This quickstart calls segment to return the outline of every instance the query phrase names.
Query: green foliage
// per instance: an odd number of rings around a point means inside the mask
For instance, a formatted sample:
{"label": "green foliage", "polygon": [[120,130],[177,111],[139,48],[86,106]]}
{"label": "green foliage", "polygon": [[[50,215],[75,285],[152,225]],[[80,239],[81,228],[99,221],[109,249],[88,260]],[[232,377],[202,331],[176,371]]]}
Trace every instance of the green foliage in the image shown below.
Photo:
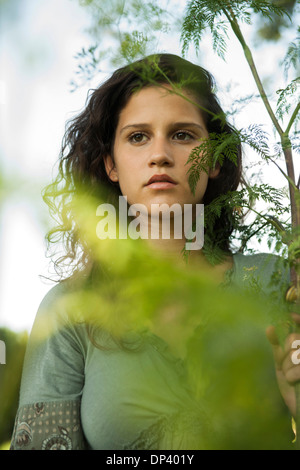
{"label": "green foliage", "polygon": [[[205,424],[200,431],[200,447],[210,449],[290,449],[292,437],[289,417],[285,410],[275,383],[272,354],[265,337],[265,327],[282,313],[280,309],[281,290],[277,289],[276,297],[260,296],[258,289],[266,281],[259,272],[255,264],[246,270],[244,278],[240,277],[238,286],[220,285],[213,271],[190,264],[179,263],[147,248],[145,242],[134,240],[106,240],[93,246],[94,252],[101,269],[93,284],[77,288],[59,300],[59,311],[68,312],[75,322],[85,321],[92,326],[91,336],[101,348],[101,329],[110,331],[117,342],[130,351],[140,346],[138,333],[146,334],[149,328],[166,341],[170,348],[164,346],[168,359],[176,362],[184,351],[190,381],[199,401],[199,409],[193,409],[193,419]],[[89,216],[82,214],[86,229],[90,227]],[[48,324],[44,334],[52,334]]]}
{"label": "green foliage", "polygon": [[[296,78],[289,83],[285,89],[281,89],[277,91],[278,96],[279,95],[277,103],[277,116],[282,122],[288,113],[289,114],[291,110],[294,107],[295,99],[300,98],[300,78]],[[299,113],[295,119],[294,123],[295,127],[299,119]]]}
{"label": "green foliage", "polygon": [[252,13],[261,13],[265,18],[272,19],[273,14],[280,16],[287,15],[287,12],[280,6],[265,0],[253,1],[243,1],[239,0],[233,1],[211,0],[191,0],[188,4],[185,18],[183,23],[181,37],[183,45],[183,55],[193,42],[197,52],[204,33],[208,29],[212,36],[214,50],[220,57],[225,58],[227,33],[228,29],[228,19],[231,27],[236,28],[234,20],[239,20],[248,24],[252,24]]}
{"label": "green foliage", "polygon": [[205,172],[208,173],[209,168],[214,168],[218,162],[221,166],[226,158],[227,158],[236,164],[237,160],[236,150],[239,143],[240,142],[238,134],[229,134],[225,132],[220,134],[214,133],[210,133],[208,138],[203,140],[200,145],[193,149],[186,163],[190,165],[188,172],[189,176],[189,181],[192,192],[195,193],[196,185],[199,180],[201,172]]}
{"label": "green foliage", "polygon": [[[263,333],[271,318],[276,323],[280,317],[286,319],[281,308],[283,294],[277,287],[276,274],[272,279],[273,287],[272,296],[259,298],[258,293],[262,280],[255,277],[255,265],[244,274],[247,279],[251,278],[249,295],[231,291],[221,291],[205,271],[182,269],[147,254],[129,241],[107,241],[100,246],[95,240],[90,240],[91,224],[84,221],[88,206],[84,203],[85,211],[79,211],[85,239],[96,249],[100,264],[107,273],[89,308],[86,296],[79,300],[76,294],[72,305],[80,305],[98,318],[99,309],[92,306],[102,305],[101,326],[113,328],[117,336],[125,326],[139,327],[160,325],[159,320],[170,312],[176,321],[168,325],[170,343],[177,349],[183,343],[188,344],[190,373],[212,426],[212,435],[207,436],[208,447],[244,449],[273,448],[289,448],[292,437],[288,438],[290,424],[281,406],[273,375],[273,366]],[[240,43],[258,88],[259,95],[268,112],[275,131],[280,136],[275,146],[260,124],[252,124],[230,136],[211,134],[191,153],[189,174],[191,189],[195,189],[200,173],[228,159],[235,161],[236,146],[240,143],[255,151],[261,162],[276,166],[285,176],[288,184],[295,190],[296,183],[281,167],[281,157],[288,158],[299,140],[296,125],[299,120],[297,102],[298,79],[294,78],[278,91],[277,111],[273,111],[241,29],[242,24],[253,24],[254,15],[259,15],[271,23],[274,19],[289,20],[289,13],[282,2],[256,1],[190,0],[187,5],[181,28],[182,53],[186,53],[193,43],[197,52],[206,31],[211,34],[213,50],[225,60],[229,31],[233,32]],[[286,189],[275,189],[271,182],[259,184],[257,180],[250,180],[239,190],[217,197],[205,210],[205,225],[207,229],[224,208],[233,209],[233,222],[235,229],[232,240],[238,251],[247,252],[249,241],[255,237],[259,242],[266,236],[269,250],[294,260],[299,258],[299,237],[293,229]],[[117,40],[118,47],[104,47],[112,57],[111,63],[121,65],[155,50],[156,35],[161,29],[170,27],[169,10],[158,7],[155,2],[115,1],[108,2],[90,1],[81,2],[91,9],[95,23],[93,33],[98,43],[89,50],[82,50],[80,59],[91,57],[90,66],[81,70],[83,74],[96,71],[99,63],[105,58],[103,40],[108,31],[114,45]],[[289,47],[282,63],[286,78],[292,67],[298,68],[299,42],[297,38]],[[224,259],[224,254],[207,241],[203,249],[213,265]],[[281,130],[278,120],[287,121],[286,131]],[[200,325],[195,332],[195,325],[200,319]],[[246,224],[246,215],[253,218]]]}
{"label": "green foliage", "polygon": [[[274,449],[291,448],[291,434],[285,417],[278,400],[274,378],[268,364],[268,354],[264,340],[263,328],[258,326],[259,321],[254,310],[259,305],[249,299],[249,303],[243,298],[224,299],[221,294],[218,298],[218,309],[211,298],[211,320],[206,322],[204,317],[199,328],[189,344],[190,348],[190,367],[198,388],[199,395],[215,426],[212,441],[215,449]],[[227,306],[227,310],[221,311],[223,301]],[[253,291],[257,290],[253,282]]]}
{"label": "green foliage", "polygon": [[[255,236],[259,243],[264,239],[268,245],[269,249],[273,248],[276,252],[282,254],[286,253],[287,234],[291,231],[289,208],[286,191],[282,189],[275,188],[265,183],[259,184],[255,182],[247,183],[245,180],[243,189],[222,195],[212,201],[205,209],[205,224],[207,228],[214,225],[215,221],[220,215],[224,207],[232,209],[235,216],[234,221],[235,231],[233,237],[233,243],[239,251],[245,251],[250,240]],[[200,145],[193,150],[189,157],[189,182],[191,188],[194,192],[202,172],[214,167],[217,163],[222,165],[225,158],[236,163],[236,148],[239,143],[246,144],[268,163],[273,162],[273,158],[270,154],[270,147],[268,137],[260,126],[253,124],[247,129],[242,129],[232,134],[210,134],[208,139],[203,140]],[[254,219],[251,223],[243,224],[243,218],[250,212],[254,215]],[[264,209],[256,208],[259,202],[264,202]],[[208,252],[208,259],[212,259]]]}
{"label": "green foliage", "polygon": [[290,44],[288,48],[285,56],[282,63],[284,67],[286,77],[291,66],[293,66],[295,70],[299,69],[300,53],[300,27],[298,27],[298,35],[296,39],[291,43]]}
{"label": "green foliage", "polygon": [[[106,47],[112,64],[126,63],[155,50],[161,30],[171,30],[173,23],[181,32],[182,53],[185,54],[193,43],[197,52],[205,33],[210,31],[213,48],[220,57],[225,58],[230,29],[235,34],[241,44],[252,72],[255,68],[251,53],[245,41],[241,28],[242,23],[253,24],[256,17],[262,18],[270,23],[278,19],[289,22],[294,8],[294,2],[261,0],[244,1],[238,0],[223,1],[219,0],[192,0],[187,2],[183,19],[180,24],[174,13],[176,8],[169,8],[168,4],[154,2],[124,1],[101,2],[95,0],[81,3],[91,10],[94,20],[94,26],[91,31],[98,44],[87,51],[82,50],[80,58],[87,60],[86,67],[80,65],[82,74],[87,76],[95,74],[99,64],[105,57],[102,40],[109,31],[109,36],[118,47],[114,49],[117,53]],[[199,178],[199,172],[206,171],[217,163],[221,164],[227,157],[233,162],[235,147],[238,142],[253,150],[267,164],[273,163],[286,178],[288,184],[296,185],[282,168],[281,161],[287,146],[296,151],[299,139],[296,126],[299,120],[298,110],[295,106],[299,88],[299,78],[294,78],[278,91],[277,109],[274,115],[258,76],[255,76],[259,93],[270,115],[273,124],[280,135],[281,142],[274,144],[260,124],[250,124],[247,128],[239,129],[235,135],[210,135],[210,139],[202,142],[192,153],[189,160],[191,167],[189,174],[190,185],[193,191]],[[291,68],[297,69],[299,58],[299,37],[289,45],[282,63],[286,77]],[[251,97],[243,97],[232,103],[239,107],[246,106]],[[274,226],[261,224],[265,231],[270,228],[270,238],[275,236],[278,249],[278,235],[274,235]],[[175,93],[179,93],[184,84],[172,84]],[[280,129],[279,121],[288,124],[285,132]],[[258,227],[255,222],[253,226],[255,235],[259,237]],[[268,199],[268,208],[272,205],[271,197]],[[273,216],[276,209],[276,203],[273,211],[268,209]],[[284,220],[279,221],[283,224],[287,223],[285,213]],[[241,246],[247,248],[244,244],[248,234]],[[155,82],[155,75],[151,78]],[[221,119],[219,115],[214,119]],[[276,219],[280,219],[279,212]]]}
{"label": "green foliage", "polygon": [[[264,18],[272,21],[275,14],[279,17],[289,17],[288,11],[284,7],[286,2],[252,1],[248,2],[234,1],[223,2],[216,0],[210,1],[192,1],[188,3],[186,16],[182,28],[183,54],[193,42],[197,52],[204,33],[208,29],[212,35],[214,49],[223,59],[226,46],[227,27],[228,23],[242,47],[262,100],[268,112],[270,118],[281,139],[281,148],[277,147],[273,155],[268,137],[258,125],[252,125],[246,130],[238,131],[240,142],[245,143],[264,160],[274,163],[286,178],[290,187],[292,212],[292,223],[293,227],[298,224],[296,215],[299,210],[297,206],[297,190],[294,179],[293,166],[291,151],[297,139],[296,125],[299,119],[299,103],[295,108],[295,102],[299,101],[299,78],[293,79],[284,89],[278,90],[277,117],[276,119],[257,71],[251,52],[240,28],[240,24],[244,22],[251,24],[253,13],[260,13]],[[216,161],[221,158],[231,158],[226,138],[221,145],[213,136],[213,142],[205,148],[202,144],[202,149],[205,155],[211,154],[211,161]],[[299,45],[294,41],[289,47],[283,62],[286,77],[291,64],[296,68],[299,58]],[[190,178],[193,189],[197,181],[196,172],[204,169],[204,165],[199,162],[199,152],[194,151],[191,157],[193,161]],[[287,167],[287,174],[282,170],[276,159],[284,154]],[[277,119],[283,121],[287,120],[286,132],[282,130]],[[253,233],[260,234],[260,230],[256,226],[258,219],[258,215],[251,227],[256,229]],[[265,199],[263,192],[260,197],[270,205],[273,202],[270,195]],[[276,250],[279,250],[278,233],[281,237],[284,232],[279,230],[276,235]],[[243,240],[242,247],[246,246],[244,241],[252,238],[248,234]],[[273,207],[278,211],[276,202]],[[207,163],[207,157],[204,157],[204,162]],[[269,224],[263,224],[263,229]],[[287,136],[291,132],[291,139]],[[286,235],[284,243],[288,241]],[[293,250],[294,256],[297,251]],[[227,201],[222,201],[227,205]],[[279,216],[277,211],[277,221]]]}
{"label": "green foliage", "polygon": [[[208,229],[220,214],[224,207],[231,208],[233,211],[234,218],[233,222],[235,230],[232,236],[232,241],[233,245],[237,251],[252,253],[252,249],[247,247],[249,243],[254,237],[260,244],[263,240],[267,243],[269,250],[281,255],[287,255],[287,245],[291,231],[289,212],[289,208],[286,203],[286,195],[284,190],[275,188],[264,183],[259,185],[257,184],[246,185],[243,189],[225,194],[220,196],[207,206],[205,212],[205,225]],[[252,221],[243,224],[243,221],[252,213]],[[264,208],[256,207],[261,205],[262,201]]]}
{"label": "green foliage", "polygon": [[[271,13],[270,17],[271,21],[266,22],[263,15],[259,18],[258,29],[258,33],[263,40],[276,41],[280,39],[285,31],[285,29],[289,27],[290,22],[287,18],[273,14]],[[296,8],[297,0],[273,0],[272,3],[276,4],[287,11],[291,18]]]}
{"label": "green foliage", "polygon": [[226,48],[227,26],[226,21],[217,21],[219,16],[222,11],[222,7],[219,1],[214,0],[212,1],[190,1],[187,7],[187,13],[183,23],[182,30],[183,53],[185,53],[190,45],[191,42],[193,42],[197,51],[199,51],[199,45],[205,30],[209,28],[213,38],[213,48],[223,59]]}
{"label": "green foliage", "polygon": [[141,0],[83,0],[78,2],[90,11],[93,23],[89,31],[94,40],[94,44],[89,48],[83,48],[76,57],[78,60],[77,79],[71,82],[73,92],[81,84],[92,79],[97,73],[104,71],[101,64],[106,63],[110,66],[115,67],[127,64],[156,50],[159,39],[156,37],[162,34],[166,34],[170,29],[171,22],[174,18],[172,13],[162,6],[162,2],[145,2]]}

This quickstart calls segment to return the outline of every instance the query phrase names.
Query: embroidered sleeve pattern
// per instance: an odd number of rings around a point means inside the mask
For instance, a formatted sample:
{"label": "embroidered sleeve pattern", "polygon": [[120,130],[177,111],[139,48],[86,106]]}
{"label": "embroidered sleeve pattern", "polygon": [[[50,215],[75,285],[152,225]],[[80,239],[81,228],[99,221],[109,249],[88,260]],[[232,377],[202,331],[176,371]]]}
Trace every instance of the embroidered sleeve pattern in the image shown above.
{"label": "embroidered sleeve pattern", "polygon": [[20,408],[17,415],[11,443],[11,450],[83,450],[87,449],[81,426],[80,411],[80,400],[64,401],[43,402],[26,405]]}

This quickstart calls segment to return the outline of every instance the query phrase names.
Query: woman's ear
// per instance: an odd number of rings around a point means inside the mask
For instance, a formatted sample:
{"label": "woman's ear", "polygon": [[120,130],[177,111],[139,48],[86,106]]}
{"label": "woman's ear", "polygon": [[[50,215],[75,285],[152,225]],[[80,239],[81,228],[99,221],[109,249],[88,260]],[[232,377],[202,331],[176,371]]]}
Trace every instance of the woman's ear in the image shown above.
{"label": "woman's ear", "polygon": [[108,155],[104,157],[104,163],[106,171],[107,174],[110,180],[114,182],[118,182],[118,175],[117,170],[115,166],[114,162],[111,156],[109,155]]}
{"label": "woman's ear", "polygon": [[213,179],[217,177],[219,175],[221,168],[220,164],[217,162],[214,168],[210,168],[208,174],[209,178]]}

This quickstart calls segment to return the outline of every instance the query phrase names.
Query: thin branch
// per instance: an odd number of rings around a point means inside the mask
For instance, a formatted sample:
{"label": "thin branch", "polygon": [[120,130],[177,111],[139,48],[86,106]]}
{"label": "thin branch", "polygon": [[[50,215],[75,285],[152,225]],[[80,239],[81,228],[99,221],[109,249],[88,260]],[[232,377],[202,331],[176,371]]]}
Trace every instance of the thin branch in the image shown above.
{"label": "thin branch", "polygon": [[[280,235],[282,238],[282,242],[285,243],[283,240],[283,235],[281,235],[285,233],[285,230],[281,223],[275,217],[271,216],[267,216],[266,222],[265,222],[260,226],[246,238],[242,239],[241,246],[239,250],[239,251],[243,251],[250,239],[257,235],[262,229],[268,225],[272,225]],[[254,223],[250,225],[250,228],[254,227]]]}
{"label": "thin branch", "polygon": [[[246,42],[230,4],[226,1],[226,5],[223,9],[223,11],[231,25],[233,31],[240,43],[243,49],[245,57],[248,63],[259,92],[268,113],[273,124],[281,137],[281,142],[285,158],[287,170],[287,177],[289,181],[289,189],[291,205],[292,223],[293,227],[297,226],[300,221],[300,210],[295,197],[295,190],[298,191],[295,185],[295,181],[294,166],[292,157],[291,146],[287,133],[284,132],[279,123],[273,111],[265,92],[256,68],[251,51]],[[298,105],[295,110],[287,128],[289,130],[295,118],[298,111]],[[283,174],[285,173],[280,169]]]}
{"label": "thin branch", "polygon": [[[292,187],[295,191],[297,188],[297,187],[294,182],[282,169],[272,157],[268,157],[268,161],[269,159],[278,169],[287,180],[288,182]],[[300,176],[299,177],[300,179]]]}
{"label": "thin branch", "polygon": [[222,9],[224,13],[231,25],[233,31],[235,35],[240,43],[242,47],[247,61],[252,73],[254,79],[261,97],[269,115],[274,125],[280,136],[284,133],[273,111],[268,99],[256,68],[252,54],[250,49],[247,44],[239,26],[238,22],[230,5],[226,5],[228,6]]}
{"label": "thin branch", "polygon": [[288,135],[293,124],[293,123],[295,120],[299,111],[300,111],[300,104],[299,102],[295,109],[291,117],[285,132],[286,135]]}

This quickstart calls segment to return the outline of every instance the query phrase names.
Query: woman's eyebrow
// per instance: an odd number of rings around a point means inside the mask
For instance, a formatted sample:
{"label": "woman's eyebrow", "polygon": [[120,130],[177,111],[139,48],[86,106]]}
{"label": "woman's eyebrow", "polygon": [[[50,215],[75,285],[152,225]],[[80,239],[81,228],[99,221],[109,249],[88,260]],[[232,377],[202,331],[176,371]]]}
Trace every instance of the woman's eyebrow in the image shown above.
{"label": "woman's eyebrow", "polygon": [[[205,131],[205,129],[200,124],[193,122],[175,122],[171,124],[170,127],[195,127],[201,130],[201,131]],[[120,133],[122,133],[128,129],[130,128],[137,129],[145,128],[149,128],[152,126],[148,123],[133,123],[125,126],[120,130]]]}
{"label": "woman's eyebrow", "polygon": [[129,124],[120,129],[120,133],[122,133],[128,129],[130,128],[137,129],[145,128],[149,128],[151,127],[150,124],[146,123],[136,123],[138,124],[132,123],[134,124]]}
{"label": "woman's eyebrow", "polygon": [[203,131],[206,130],[200,124],[193,122],[174,122],[172,125],[172,126],[177,127],[194,127],[198,128]]}

